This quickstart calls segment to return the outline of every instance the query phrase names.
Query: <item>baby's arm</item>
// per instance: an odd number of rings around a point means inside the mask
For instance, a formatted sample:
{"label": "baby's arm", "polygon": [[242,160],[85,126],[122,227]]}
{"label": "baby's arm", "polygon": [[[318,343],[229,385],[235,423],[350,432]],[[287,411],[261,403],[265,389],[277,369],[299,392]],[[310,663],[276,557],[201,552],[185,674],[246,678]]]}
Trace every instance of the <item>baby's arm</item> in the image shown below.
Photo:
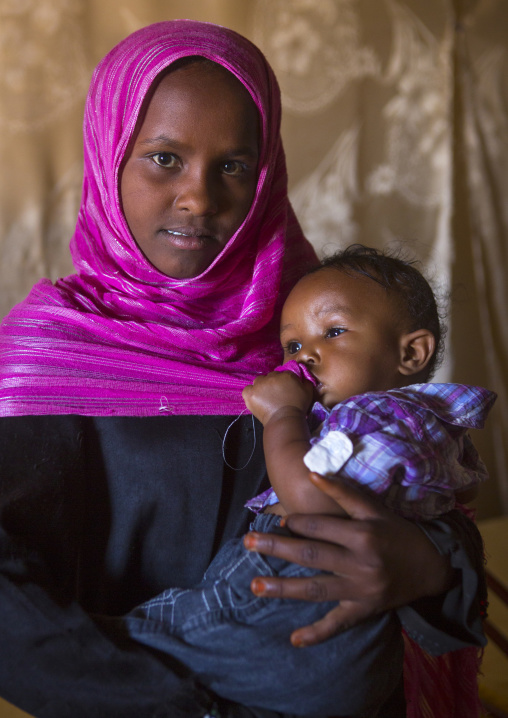
{"label": "baby's arm", "polygon": [[293,372],[275,372],[256,378],[253,384],[246,387],[243,391],[243,397],[247,407],[264,426],[263,443],[268,475],[285,513],[314,513],[344,515],[337,504],[309,481],[309,472],[302,459],[310,448],[310,434],[307,423],[306,416],[313,399],[313,388],[310,382],[300,380]]}

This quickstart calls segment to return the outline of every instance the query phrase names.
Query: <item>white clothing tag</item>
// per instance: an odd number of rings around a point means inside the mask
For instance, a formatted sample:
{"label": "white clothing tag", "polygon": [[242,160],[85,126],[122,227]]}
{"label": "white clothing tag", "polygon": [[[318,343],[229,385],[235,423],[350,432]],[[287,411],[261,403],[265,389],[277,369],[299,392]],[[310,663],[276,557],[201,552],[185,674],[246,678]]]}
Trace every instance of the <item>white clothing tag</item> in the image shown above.
{"label": "white clothing tag", "polygon": [[332,476],[337,473],[351,456],[353,452],[353,445],[348,436],[339,431],[331,431],[318,443],[313,446],[304,457],[304,464],[312,471],[318,473],[324,476]]}

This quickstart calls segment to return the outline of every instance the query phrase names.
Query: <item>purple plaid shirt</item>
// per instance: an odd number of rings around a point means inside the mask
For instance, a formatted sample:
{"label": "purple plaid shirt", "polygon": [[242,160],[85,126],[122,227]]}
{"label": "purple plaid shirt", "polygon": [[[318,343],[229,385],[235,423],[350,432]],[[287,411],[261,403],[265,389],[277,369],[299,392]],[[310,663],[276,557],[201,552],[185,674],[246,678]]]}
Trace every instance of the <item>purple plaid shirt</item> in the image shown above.
{"label": "purple plaid shirt", "polygon": [[[449,511],[455,506],[455,492],[475,485],[487,478],[486,469],[468,435],[468,429],[483,428],[486,417],[496,398],[494,393],[483,388],[456,384],[427,383],[381,392],[373,392],[352,397],[329,410],[316,402],[308,418],[314,434],[311,448],[304,460],[307,466],[322,473],[352,479],[380,495],[387,506],[409,518],[429,519]],[[257,512],[278,500],[272,489],[248,502],[247,506]]]}

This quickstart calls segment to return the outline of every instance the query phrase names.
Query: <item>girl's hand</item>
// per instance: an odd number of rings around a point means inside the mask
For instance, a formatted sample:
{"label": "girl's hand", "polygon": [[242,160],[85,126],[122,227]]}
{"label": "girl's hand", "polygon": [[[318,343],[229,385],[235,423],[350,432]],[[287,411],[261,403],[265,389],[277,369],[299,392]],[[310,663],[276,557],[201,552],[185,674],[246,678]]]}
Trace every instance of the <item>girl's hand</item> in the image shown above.
{"label": "girl's hand", "polygon": [[451,586],[452,570],[446,558],[441,556],[418,526],[386,509],[376,497],[367,496],[357,488],[336,479],[330,481],[316,474],[310,474],[312,482],[345,509],[350,518],[319,515],[289,515],[284,523],[292,532],[308,538],[303,539],[271,534],[249,533],[245,538],[246,547],[264,554],[276,556],[298,564],[329,572],[309,578],[288,579],[273,577],[257,577],[251,585],[254,594],[266,597],[289,598],[313,601],[341,601],[323,619],[293,632],[291,640],[294,645],[301,646],[319,643],[376,614],[402,606],[424,596],[439,595]]}
{"label": "girl's hand", "polygon": [[298,410],[306,415],[312,403],[314,390],[313,385],[307,380],[301,381],[293,372],[272,372],[264,376],[257,377],[252,384],[244,388],[242,396],[248,409],[265,426],[276,413],[282,409]]}

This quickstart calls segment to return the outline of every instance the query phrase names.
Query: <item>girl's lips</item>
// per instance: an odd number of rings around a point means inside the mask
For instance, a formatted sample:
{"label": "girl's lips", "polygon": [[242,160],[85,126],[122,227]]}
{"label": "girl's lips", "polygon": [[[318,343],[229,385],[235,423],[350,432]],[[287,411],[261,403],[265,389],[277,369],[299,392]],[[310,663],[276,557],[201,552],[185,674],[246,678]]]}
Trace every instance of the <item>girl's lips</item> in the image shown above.
{"label": "girl's lips", "polygon": [[209,242],[214,240],[213,236],[205,232],[201,232],[196,230],[166,230],[162,230],[164,235],[175,248],[187,250],[202,250]]}

